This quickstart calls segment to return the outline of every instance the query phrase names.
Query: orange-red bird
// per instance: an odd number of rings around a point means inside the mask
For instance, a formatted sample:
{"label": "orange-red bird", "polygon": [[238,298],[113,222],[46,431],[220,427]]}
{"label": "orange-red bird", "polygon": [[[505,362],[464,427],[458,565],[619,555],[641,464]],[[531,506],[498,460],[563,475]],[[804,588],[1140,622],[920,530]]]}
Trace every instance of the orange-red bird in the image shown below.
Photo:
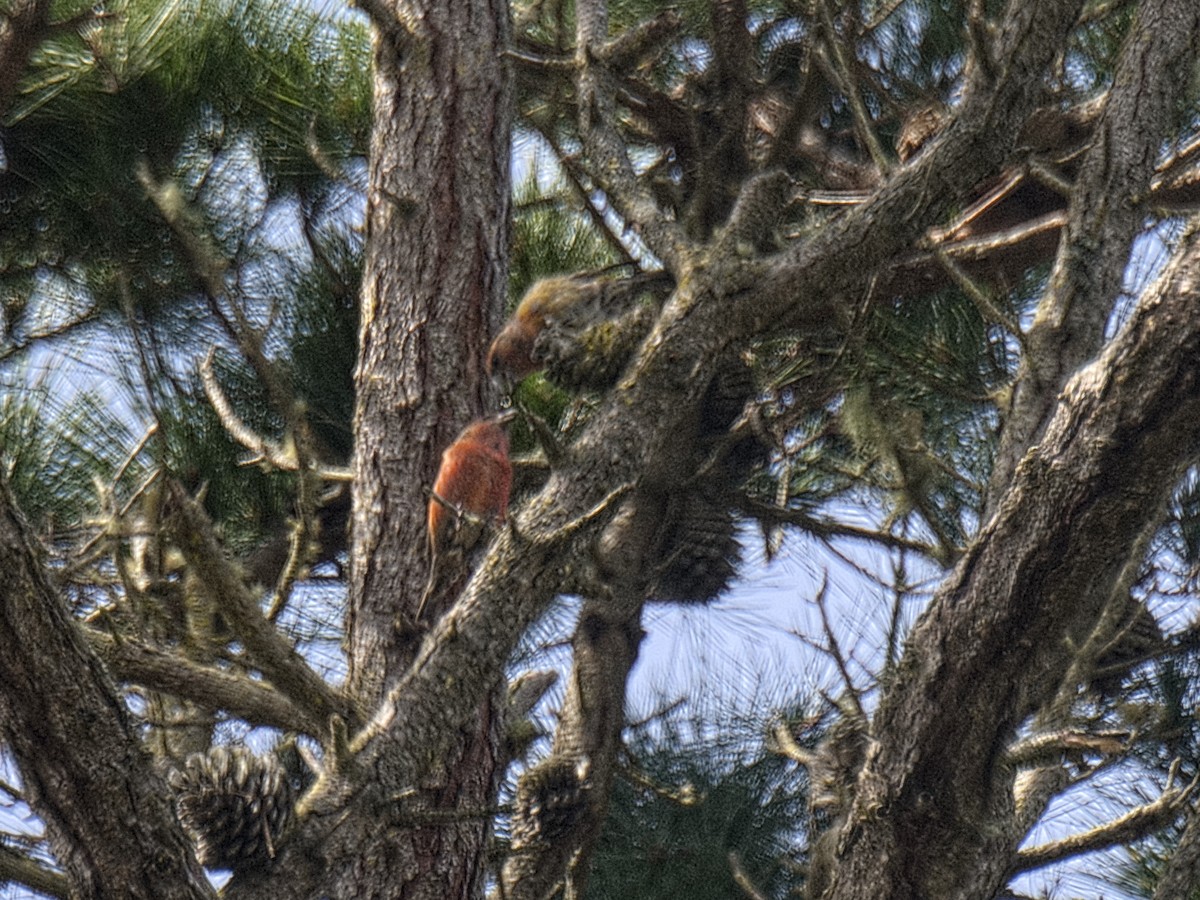
{"label": "orange-red bird", "polygon": [[597,284],[570,277],[552,277],[539,280],[526,292],[513,314],[490,346],[486,364],[488,375],[505,376],[518,380],[541,368],[541,364],[533,356],[534,344],[549,320],[558,320],[577,310],[586,301],[595,299],[599,292]]}
{"label": "orange-red bird", "polygon": [[429,579],[416,614],[416,620],[420,621],[425,605],[437,586],[443,564],[449,556],[462,557],[480,541],[485,527],[492,520],[505,521],[513,474],[510,461],[508,438],[497,419],[479,419],[468,425],[444,452],[427,513],[428,538],[431,562]]}

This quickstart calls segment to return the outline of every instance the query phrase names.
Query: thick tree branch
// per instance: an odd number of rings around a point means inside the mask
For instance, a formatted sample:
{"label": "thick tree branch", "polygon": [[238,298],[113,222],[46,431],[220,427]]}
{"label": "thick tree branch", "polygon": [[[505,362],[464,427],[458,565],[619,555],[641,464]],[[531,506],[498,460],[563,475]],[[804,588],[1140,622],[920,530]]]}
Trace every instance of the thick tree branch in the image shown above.
{"label": "thick tree branch", "polygon": [[[1058,51],[1082,4],[1073,0],[1056,0],[1043,3],[1014,3],[1000,37],[999,57],[1004,63],[993,81],[977,69],[970,81],[960,110],[939,138],[894,175],[866,204],[852,209],[811,238],[766,261],[765,269],[748,265],[740,272],[727,274],[732,293],[738,293],[737,312],[726,308],[727,327],[752,332],[755,321],[803,328],[826,326],[835,319],[835,297],[863,290],[876,267],[900,260],[922,233],[958,199],[962,199],[1009,156],[1024,121],[1037,104],[1041,87],[1031,73],[1044,71]],[[863,267],[862,260],[871,260],[872,267]]]}
{"label": "thick tree branch", "polygon": [[595,846],[600,836],[607,813],[625,719],[626,683],[636,657],[642,634],[639,621],[643,592],[632,592],[620,603],[613,599],[584,601],[573,643],[573,663],[563,707],[550,754],[538,767],[567,764],[586,768],[588,786],[569,826],[561,833],[515,848],[505,865],[502,877],[504,900],[540,900],[567,878],[573,890],[583,897]]}
{"label": "thick tree branch", "polygon": [[66,900],[70,897],[70,883],[64,875],[48,868],[42,863],[4,844],[0,844],[0,884],[16,883],[51,897]]}
{"label": "thick tree branch", "polygon": [[1070,786],[1073,775],[1065,764],[1057,763],[1016,772],[1012,787],[1014,801],[1010,816],[1002,822],[1008,844],[1014,848],[1018,847],[1045,813],[1053,799]]}
{"label": "thick tree branch", "polygon": [[[403,0],[373,4],[373,112],[354,413],[354,488],[346,629],[348,672],[345,693],[368,712],[378,706],[412,663],[423,635],[410,624],[428,576],[425,487],[433,482],[442,452],[462,426],[494,409],[498,392],[484,372],[487,347],[503,318],[506,294],[511,184],[510,4],[497,0],[451,3]],[[463,692],[453,688],[456,672],[443,684],[468,702],[450,728],[429,728],[417,717],[402,713],[412,755],[353,756],[348,746],[340,765],[323,774],[292,842],[283,852],[295,878],[237,885],[230,896],[352,896],[368,865],[374,879],[409,897],[468,900],[481,892],[490,823],[480,818],[458,819],[451,825],[406,827],[401,812],[453,816],[454,810],[487,808],[494,803],[505,748],[501,739],[503,663]]]}
{"label": "thick tree branch", "polygon": [[[963,896],[985,896],[1001,887],[1012,846],[970,825],[1006,813],[1006,791],[997,787],[996,757],[987,749],[1002,746],[1018,723],[1052,694],[1071,661],[1066,639],[1080,642],[1090,630],[1126,557],[1111,550],[1135,542],[1149,511],[1157,510],[1200,441],[1200,235],[1188,233],[1167,271],[1142,300],[1127,325],[1102,356],[1070,381],[1039,447],[1024,459],[997,514],[986,524],[911,636],[897,681],[882,699],[852,819],[853,843],[846,845],[831,895],[838,900],[865,897],[855,881],[887,859],[886,883],[898,885],[891,896],[941,895],[952,886]],[[898,836],[915,828],[936,837],[922,846],[938,849],[936,859],[905,851]],[[937,648],[956,647],[953,660]]]}
{"label": "thick tree branch", "polygon": [[[594,565],[590,548],[595,528],[568,528],[597,506],[615,485],[664,481],[680,477],[673,469],[718,350],[734,339],[782,326],[833,322],[837,295],[867,283],[862,258],[881,263],[899,257],[940,214],[1005,159],[1017,128],[1036,102],[1035,73],[1044,72],[1080,7],[1076,2],[1017,3],[1003,38],[994,96],[977,85],[949,133],[894,176],[893,183],[817,237],[774,258],[756,263],[722,259],[688,260],[674,224],[657,221],[651,208],[621,209],[655,252],[673,252],[679,287],[625,379],[599,405],[588,428],[551,475],[546,488],[514,514],[515,528],[500,534],[457,605],[427,635],[412,667],[390,688],[377,715],[349,746],[347,776],[328,780],[315,793],[298,841],[283,852],[291,862],[320,847],[329,856],[354,855],[356,834],[334,827],[355,811],[369,811],[440,766],[443,750],[474,718],[519,636],[556,594]],[[588,157],[613,184],[635,177],[619,144],[605,144],[603,109],[580,127],[589,136]],[[958,699],[983,685],[1025,684],[1030,675],[1020,670],[992,677],[990,657],[974,664],[970,678],[954,679],[954,694],[939,698],[946,716],[958,711]],[[932,792],[924,782],[871,810],[877,828],[889,827]],[[1048,575],[1046,555],[1062,546],[1039,544],[1041,569],[1022,572],[1020,622],[1039,613],[1035,598]],[[1123,459],[1102,473],[1118,492],[1104,499],[1110,514],[1123,486],[1144,491],[1136,468]],[[1063,498],[1076,523],[1099,493],[1096,477],[1074,487],[1092,494]],[[376,479],[394,459],[376,447],[360,454],[360,470]],[[366,287],[366,316],[380,316],[382,289],[373,281]],[[581,32],[603,39],[590,5],[580,4]],[[388,499],[382,489],[362,497],[362,523]],[[365,328],[365,354],[378,354],[389,333]],[[1157,446],[1145,457],[1159,466],[1155,474],[1166,478],[1173,470]],[[1011,648],[1012,622],[1006,619],[991,647]],[[993,561],[987,576],[998,583],[1016,578]],[[943,760],[937,775],[924,772],[934,789],[952,768]],[[954,744],[924,728],[925,746]],[[604,76],[585,59],[580,82]],[[1045,602],[1055,609],[1070,609],[1068,599],[1055,595]],[[905,666],[920,669],[917,657],[901,667],[901,683],[913,680]],[[944,875],[944,861],[926,866],[932,879]],[[968,575],[979,562],[978,550],[959,569]],[[411,342],[412,331],[395,327],[394,340]],[[362,374],[370,392],[374,367],[364,365]],[[971,634],[958,634],[965,647],[979,643]],[[383,592],[393,602],[403,602],[403,591]],[[1165,425],[1154,419],[1149,435],[1161,434]],[[949,665],[935,652],[931,667]],[[381,781],[352,775],[356,767]],[[419,403],[416,386],[404,402]],[[581,118],[596,112],[582,103]],[[893,856],[871,855],[875,865]],[[372,423],[387,417],[377,408]],[[382,215],[372,228],[387,227]],[[889,846],[896,860],[904,854]]]}
{"label": "thick tree branch", "polygon": [[635,69],[643,64],[645,60],[659,56],[669,41],[675,38],[684,20],[677,10],[668,9],[644,21],[597,48],[596,58],[614,70]]}
{"label": "thick tree branch", "polygon": [[[554,531],[536,527],[537,517],[531,517],[500,533],[489,551],[487,562],[475,573],[459,602],[435,626],[423,642],[413,666],[387,694],[375,716],[346,748],[344,763],[324,776],[307,798],[305,819],[292,841],[283,849],[279,865],[295,867],[316,879],[309,861],[324,858],[354,859],[361,851],[362,831],[338,830],[338,824],[351,814],[375,809],[418,784],[427,771],[443,771],[445,755],[461,729],[477,718],[481,699],[491,694],[503,677],[505,660],[522,633],[562,587],[562,572],[587,568],[586,554],[568,562],[562,551],[573,539],[594,533],[594,524],[568,526],[561,538]],[[290,885],[241,883],[235,897],[268,899],[310,896],[302,877]],[[380,837],[387,823],[379,823]]]}
{"label": "thick tree branch", "polygon": [[88,633],[88,639],[118,680],[130,682],[189,700],[203,708],[215,712],[223,710],[256,725],[265,725],[322,738],[328,726],[325,720],[316,718],[291,702],[273,688],[245,677],[198,664],[179,655],[126,639],[118,639],[94,630]]}
{"label": "thick tree branch", "polygon": [[[591,527],[569,530],[612,491],[612,485],[661,482],[667,485],[680,476],[675,462],[689,451],[690,425],[721,349],[733,338],[767,328],[790,312],[793,319],[816,313],[795,303],[795,283],[811,283],[817,296],[812,307],[828,306],[832,292],[862,280],[861,266],[846,262],[845,228],[828,240],[816,238],[802,255],[784,254],[772,268],[739,263],[719,272],[699,267],[681,284],[628,376],[607,396],[562,466],[552,472],[546,487],[515,515],[515,528],[500,535],[459,601],[427,637],[411,669],[389,693],[379,713],[353,743],[357,763],[369,769],[386,757],[391,777],[414,782],[438,757],[444,741],[471,719],[482,697],[498,682],[505,658],[521,633],[565,586],[562,573],[583,573],[593,565],[588,547],[596,531]],[[879,246],[899,253],[913,235],[892,240],[884,236],[890,229],[871,228],[872,216],[893,212],[897,220],[912,221],[912,234],[918,234],[949,201],[928,199],[945,181],[938,176],[938,153],[930,153],[931,168],[904,169],[902,189],[882,195],[861,211],[859,243],[868,251]],[[1020,82],[1004,81],[999,107],[1016,119],[1034,106],[1028,72],[1041,70],[1053,55],[1078,7],[1073,3],[1037,3],[1037,40],[1015,43],[1012,58],[1022,66]],[[349,801],[368,802],[360,786],[349,781],[328,784],[315,804],[310,834],[315,847],[321,840],[321,826]],[[1003,155],[989,150],[996,140],[980,126],[957,146],[961,157],[975,140],[990,147],[979,159],[957,159],[963,192]],[[746,293],[746,304],[721,297],[769,270],[766,289]],[[582,34],[599,34],[593,18],[594,5],[580,4]],[[805,270],[810,263],[831,275],[829,286]],[[676,228],[671,225],[663,246],[677,246]],[[775,273],[788,272],[787,290],[778,289]],[[586,62],[584,80],[598,75]],[[996,113],[979,114],[994,126]],[[598,165],[617,157],[592,158]]]}
{"label": "thick tree branch", "polygon": [[82,898],[210,898],[214,896],[196,864],[167,799],[167,787],[153,767],[106,672],[45,574],[49,568],[29,529],[16,509],[8,487],[0,482],[0,571],[6,573],[0,594],[0,732],[15,757],[29,803],[46,824],[51,845],[71,884],[72,896]]}
{"label": "thick tree branch", "polygon": [[[994,216],[1001,221],[993,223],[988,216],[1028,177],[1023,171],[1016,171],[993,187],[946,226],[930,230],[927,240],[917,244],[929,248],[900,258],[878,281],[875,288],[882,296],[901,295],[911,298],[943,290],[956,282],[938,258],[943,254],[962,268],[972,279],[1004,288],[1017,283],[1030,266],[1054,259],[1067,218],[1067,198],[1063,197],[1062,208],[1031,217],[1025,216],[1015,225],[1007,214]],[[1199,138],[1194,148],[1185,148],[1160,165],[1142,206],[1162,216],[1177,216],[1194,210],[1200,201],[1200,173],[1194,157],[1200,148]],[[792,202],[826,206],[859,206],[872,198],[864,191],[799,191],[792,192]],[[1085,124],[1090,134],[1096,123]],[[1047,152],[1062,149],[1056,145]]]}
{"label": "thick tree branch", "polygon": [[255,596],[242,580],[235,566],[225,558],[208,518],[200,504],[177,485],[171,485],[172,501],[178,510],[179,524],[176,530],[178,543],[199,584],[230,623],[238,638],[244,642],[251,663],[286,697],[305,711],[304,715],[311,721],[327,722],[334,714],[349,722],[358,722],[359,716],[352,704],[332,690],[264,616]]}
{"label": "thick tree branch", "polygon": [[[1014,873],[1032,870],[1066,858],[1119,845],[1130,845],[1169,824],[1180,816],[1184,806],[1194,791],[1195,784],[1168,790],[1152,802],[1142,805],[1115,819],[1078,834],[1022,851],[1017,856]],[[1185,897],[1187,893],[1174,893],[1170,897]]]}
{"label": "thick tree branch", "polygon": [[1026,338],[1027,351],[1013,393],[1013,403],[1004,429],[985,505],[985,514],[996,507],[1021,456],[1045,426],[1059,392],[1069,375],[1098,350],[1110,312],[1120,290],[1131,244],[1145,216],[1142,200],[1150,187],[1161,148],[1169,128],[1180,82],[1191,70],[1200,33],[1200,6],[1187,0],[1160,0],[1140,5],[1134,25],[1121,54],[1114,83],[1072,192],[1064,234],[1049,285]]}
{"label": "thick tree branch", "polygon": [[1153,900],[1175,900],[1179,898],[1193,896],[1200,885],[1200,806],[1193,804],[1188,816],[1184,832],[1161,877],[1153,895]]}

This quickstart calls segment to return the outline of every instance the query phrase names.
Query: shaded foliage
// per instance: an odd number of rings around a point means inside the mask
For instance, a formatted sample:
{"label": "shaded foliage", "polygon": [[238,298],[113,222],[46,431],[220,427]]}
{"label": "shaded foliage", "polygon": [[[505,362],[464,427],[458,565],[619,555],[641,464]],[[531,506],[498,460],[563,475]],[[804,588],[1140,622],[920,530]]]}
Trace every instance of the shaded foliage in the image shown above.
{"label": "shaded foliage", "polygon": [[765,724],[729,719],[721,722],[683,722],[670,719],[632,732],[626,748],[626,773],[614,786],[611,809],[597,853],[589,891],[599,898],[670,898],[685,895],[701,900],[742,896],[734,866],[769,898],[793,896],[800,867],[795,847],[802,838],[807,789],[805,774],[790,762],[765,750],[760,743]]}

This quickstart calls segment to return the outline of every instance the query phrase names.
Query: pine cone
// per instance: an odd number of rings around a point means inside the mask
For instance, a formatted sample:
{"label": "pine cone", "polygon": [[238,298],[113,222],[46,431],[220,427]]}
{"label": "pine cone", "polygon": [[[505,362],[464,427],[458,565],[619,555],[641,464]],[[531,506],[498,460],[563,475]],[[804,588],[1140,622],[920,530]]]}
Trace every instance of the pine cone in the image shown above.
{"label": "pine cone", "polygon": [[291,817],[293,805],[293,789],[282,766],[274,755],[258,756],[245,747],[221,746],[189,756],[183,767],[170,773],[169,783],[176,792],[176,809],[182,825],[195,844],[197,860],[206,868],[240,870],[263,866],[275,857],[281,836]]}
{"label": "pine cone", "polygon": [[520,850],[536,844],[551,843],[566,834],[586,814],[589,761],[551,756],[523,774],[518,783],[512,820],[512,849]]}
{"label": "pine cone", "polygon": [[[716,373],[707,388],[702,402],[699,435],[702,444],[717,443],[728,439],[728,433],[741,417],[747,402],[757,394],[757,387],[751,366],[738,354],[729,350],[720,362]],[[744,429],[729,444],[721,449],[722,457],[719,470],[715,475],[731,486],[740,485],[755,467],[766,462],[769,457],[769,449],[759,436],[750,429]]]}
{"label": "pine cone", "polygon": [[699,488],[673,499],[667,513],[667,523],[662,542],[665,557],[652,593],[654,599],[677,602],[706,602],[715,598],[727,588],[737,572],[741,555],[741,548],[736,535],[736,517],[733,509],[716,492],[707,492]]}

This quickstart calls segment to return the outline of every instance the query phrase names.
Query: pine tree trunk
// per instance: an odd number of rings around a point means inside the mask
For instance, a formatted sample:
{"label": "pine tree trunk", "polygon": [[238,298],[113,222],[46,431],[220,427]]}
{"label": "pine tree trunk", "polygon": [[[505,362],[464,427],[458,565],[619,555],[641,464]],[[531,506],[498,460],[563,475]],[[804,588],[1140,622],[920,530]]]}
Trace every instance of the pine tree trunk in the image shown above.
{"label": "pine tree trunk", "polygon": [[509,100],[502,55],[507,33],[507,6],[497,0],[473,0],[469,3],[402,4],[413,10],[413,32],[402,31],[398,10],[389,27],[376,20],[374,114],[357,382],[355,485],[349,635],[351,685],[367,706],[380,695],[384,682],[411,659],[411,642],[393,627],[398,612],[414,610],[427,576],[425,508],[443,449],[468,420],[495,409],[496,397],[483,370],[485,351],[504,314],[509,207]]}
{"label": "pine tree trunk", "polygon": [[[379,5],[372,9],[375,53],[374,115],[357,389],[355,487],[348,631],[350,684],[364,710],[374,708],[386,684],[409,666],[424,634],[404,624],[417,605],[429,570],[425,531],[426,488],[433,484],[442,450],[466,422],[496,408],[496,398],[483,372],[484,353],[504,314],[510,193],[508,76],[502,54],[507,44],[507,3],[493,0],[445,4],[428,2]],[[482,892],[482,861],[490,831],[490,818],[476,814],[451,825],[399,830],[382,838],[373,866],[345,873],[337,889],[342,896],[470,898]],[[475,726],[464,729],[421,792],[421,803],[439,809],[485,809],[494,802],[499,754],[496,702],[484,701]]]}

